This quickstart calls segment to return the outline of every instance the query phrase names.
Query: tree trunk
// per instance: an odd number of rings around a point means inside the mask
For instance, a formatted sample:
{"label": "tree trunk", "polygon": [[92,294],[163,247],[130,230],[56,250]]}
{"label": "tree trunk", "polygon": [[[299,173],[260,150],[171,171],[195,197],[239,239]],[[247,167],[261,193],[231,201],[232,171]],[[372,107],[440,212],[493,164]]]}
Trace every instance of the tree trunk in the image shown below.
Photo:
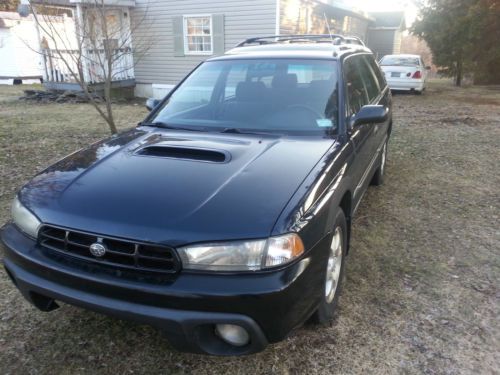
{"label": "tree trunk", "polygon": [[104,90],[104,96],[106,108],[107,115],[106,118],[106,122],[107,122],[111,132],[111,134],[116,134],[117,132],[116,123],[115,125],[113,114],[111,102],[111,83],[107,80],[106,79]]}
{"label": "tree trunk", "polygon": [[118,131],[117,130],[116,124],[115,124],[111,106],[111,105],[112,104],[107,102],[106,104],[108,116],[107,121],[109,128],[110,128],[111,134],[117,134]]}
{"label": "tree trunk", "polygon": [[463,69],[463,64],[461,59],[457,61],[457,69],[456,76],[455,85],[459,87],[462,85]]}

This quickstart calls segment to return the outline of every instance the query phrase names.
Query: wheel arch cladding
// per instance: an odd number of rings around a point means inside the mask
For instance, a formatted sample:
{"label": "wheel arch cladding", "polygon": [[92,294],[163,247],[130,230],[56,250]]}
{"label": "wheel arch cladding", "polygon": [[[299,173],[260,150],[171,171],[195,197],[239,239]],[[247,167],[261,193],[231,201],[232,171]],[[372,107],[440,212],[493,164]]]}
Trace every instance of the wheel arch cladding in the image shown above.
{"label": "wheel arch cladding", "polygon": [[348,254],[350,246],[351,227],[352,211],[351,213],[352,207],[352,195],[350,191],[346,191],[340,201],[339,206],[343,211],[346,218],[347,230],[347,243],[346,254]]}

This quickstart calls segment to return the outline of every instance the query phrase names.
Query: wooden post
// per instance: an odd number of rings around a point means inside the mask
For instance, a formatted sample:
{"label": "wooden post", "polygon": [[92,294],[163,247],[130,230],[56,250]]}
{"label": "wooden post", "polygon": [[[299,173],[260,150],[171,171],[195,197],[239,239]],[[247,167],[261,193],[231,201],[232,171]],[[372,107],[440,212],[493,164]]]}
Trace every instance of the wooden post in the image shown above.
{"label": "wooden post", "polygon": [[[134,78],[134,70],[132,38],[131,32],[132,30],[131,15],[130,10],[127,6],[121,9],[120,21],[121,19],[120,29],[122,34],[120,38],[124,38],[128,39],[124,41],[120,40],[120,44],[124,43],[123,48],[129,52],[125,53],[121,59],[123,67],[121,68],[123,71],[121,79],[125,79]],[[127,16],[123,17],[125,13]]]}
{"label": "wooden post", "polygon": [[[49,80],[49,75],[47,65],[47,56],[45,55],[47,52],[47,48],[46,50],[42,44],[42,40],[37,17],[36,12],[34,7],[31,7],[31,3],[30,6],[33,13],[32,17],[35,19],[33,19],[35,26],[35,28],[37,36],[40,60],[40,61],[43,65],[44,70],[43,71],[43,78],[44,82]],[[21,1],[21,3],[25,3],[25,1]]]}
{"label": "wooden post", "polygon": [[77,41],[79,46],[82,39],[81,50],[81,67],[83,74],[84,82],[88,84],[91,80],[89,66],[87,43],[86,38],[88,37],[85,32],[85,19],[83,13],[85,11],[82,7],[81,2],[76,4],[75,20],[75,24],[77,35],[78,40]]}
{"label": "wooden post", "polygon": [[48,78],[47,80],[50,81],[55,82],[56,80],[55,76],[55,72],[53,64],[52,57],[50,49],[46,49],[48,56],[49,69],[47,70],[49,71]]}

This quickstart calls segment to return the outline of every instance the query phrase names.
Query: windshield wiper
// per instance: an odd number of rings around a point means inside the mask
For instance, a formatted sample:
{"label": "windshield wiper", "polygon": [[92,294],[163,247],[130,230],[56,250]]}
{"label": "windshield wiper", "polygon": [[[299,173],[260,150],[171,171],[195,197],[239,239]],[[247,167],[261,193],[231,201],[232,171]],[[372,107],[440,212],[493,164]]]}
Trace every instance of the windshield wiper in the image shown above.
{"label": "windshield wiper", "polygon": [[164,122],[156,121],[154,122],[149,122],[151,123],[143,122],[138,124],[141,126],[146,126],[164,128],[174,130],[192,131],[197,132],[202,132],[206,131],[205,128],[190,128],[175,126],[170,125]]}
{"label": "windshield wiper", "polygon": [[224,133],[241,134],[245,134],[264,135],[281,135],[281,134],[273,132],[264,132],[252,131],[244,130],[237,128],[224,128],[224,129],[220,131],[220,133]]}

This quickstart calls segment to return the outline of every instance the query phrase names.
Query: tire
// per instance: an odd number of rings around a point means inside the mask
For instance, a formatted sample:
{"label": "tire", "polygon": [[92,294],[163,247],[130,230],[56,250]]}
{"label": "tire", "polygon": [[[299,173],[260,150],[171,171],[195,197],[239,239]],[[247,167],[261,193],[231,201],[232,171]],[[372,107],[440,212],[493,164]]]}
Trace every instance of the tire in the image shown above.
{"label": "tire", "polygon": [[[335,218],[329,255],[325,263],[324,281],[322,285],[323,289],[322,297],[319,306],[311,318],[311,322],[318,324],[327,324],[333,319],[338,301],[341,292],[344,275],[344,271],[347,243],[347,223],[343,211],[339,208]],[[331,262],[332,257],[337,259],[338,270]],[[335,285],[329,284],[329,281],[335,281]],[[337,280],[334,280],[334,277],[338,272]],[[340,249],[335,245],[340,244]],[[331,277],[327,279],[329,272]],[[339,236],[336,241],[336,236]],[[339,254],[341,255],[339,260]]]}
{"label": "tire", "polygon": [[388,143],[388,139],[384,144],[383,148],[381,153],[379,166],[374,175],[371,182],[371,185],[378,186],[382,185],[384,181],[384,177],[386,166],[387,155]]}

